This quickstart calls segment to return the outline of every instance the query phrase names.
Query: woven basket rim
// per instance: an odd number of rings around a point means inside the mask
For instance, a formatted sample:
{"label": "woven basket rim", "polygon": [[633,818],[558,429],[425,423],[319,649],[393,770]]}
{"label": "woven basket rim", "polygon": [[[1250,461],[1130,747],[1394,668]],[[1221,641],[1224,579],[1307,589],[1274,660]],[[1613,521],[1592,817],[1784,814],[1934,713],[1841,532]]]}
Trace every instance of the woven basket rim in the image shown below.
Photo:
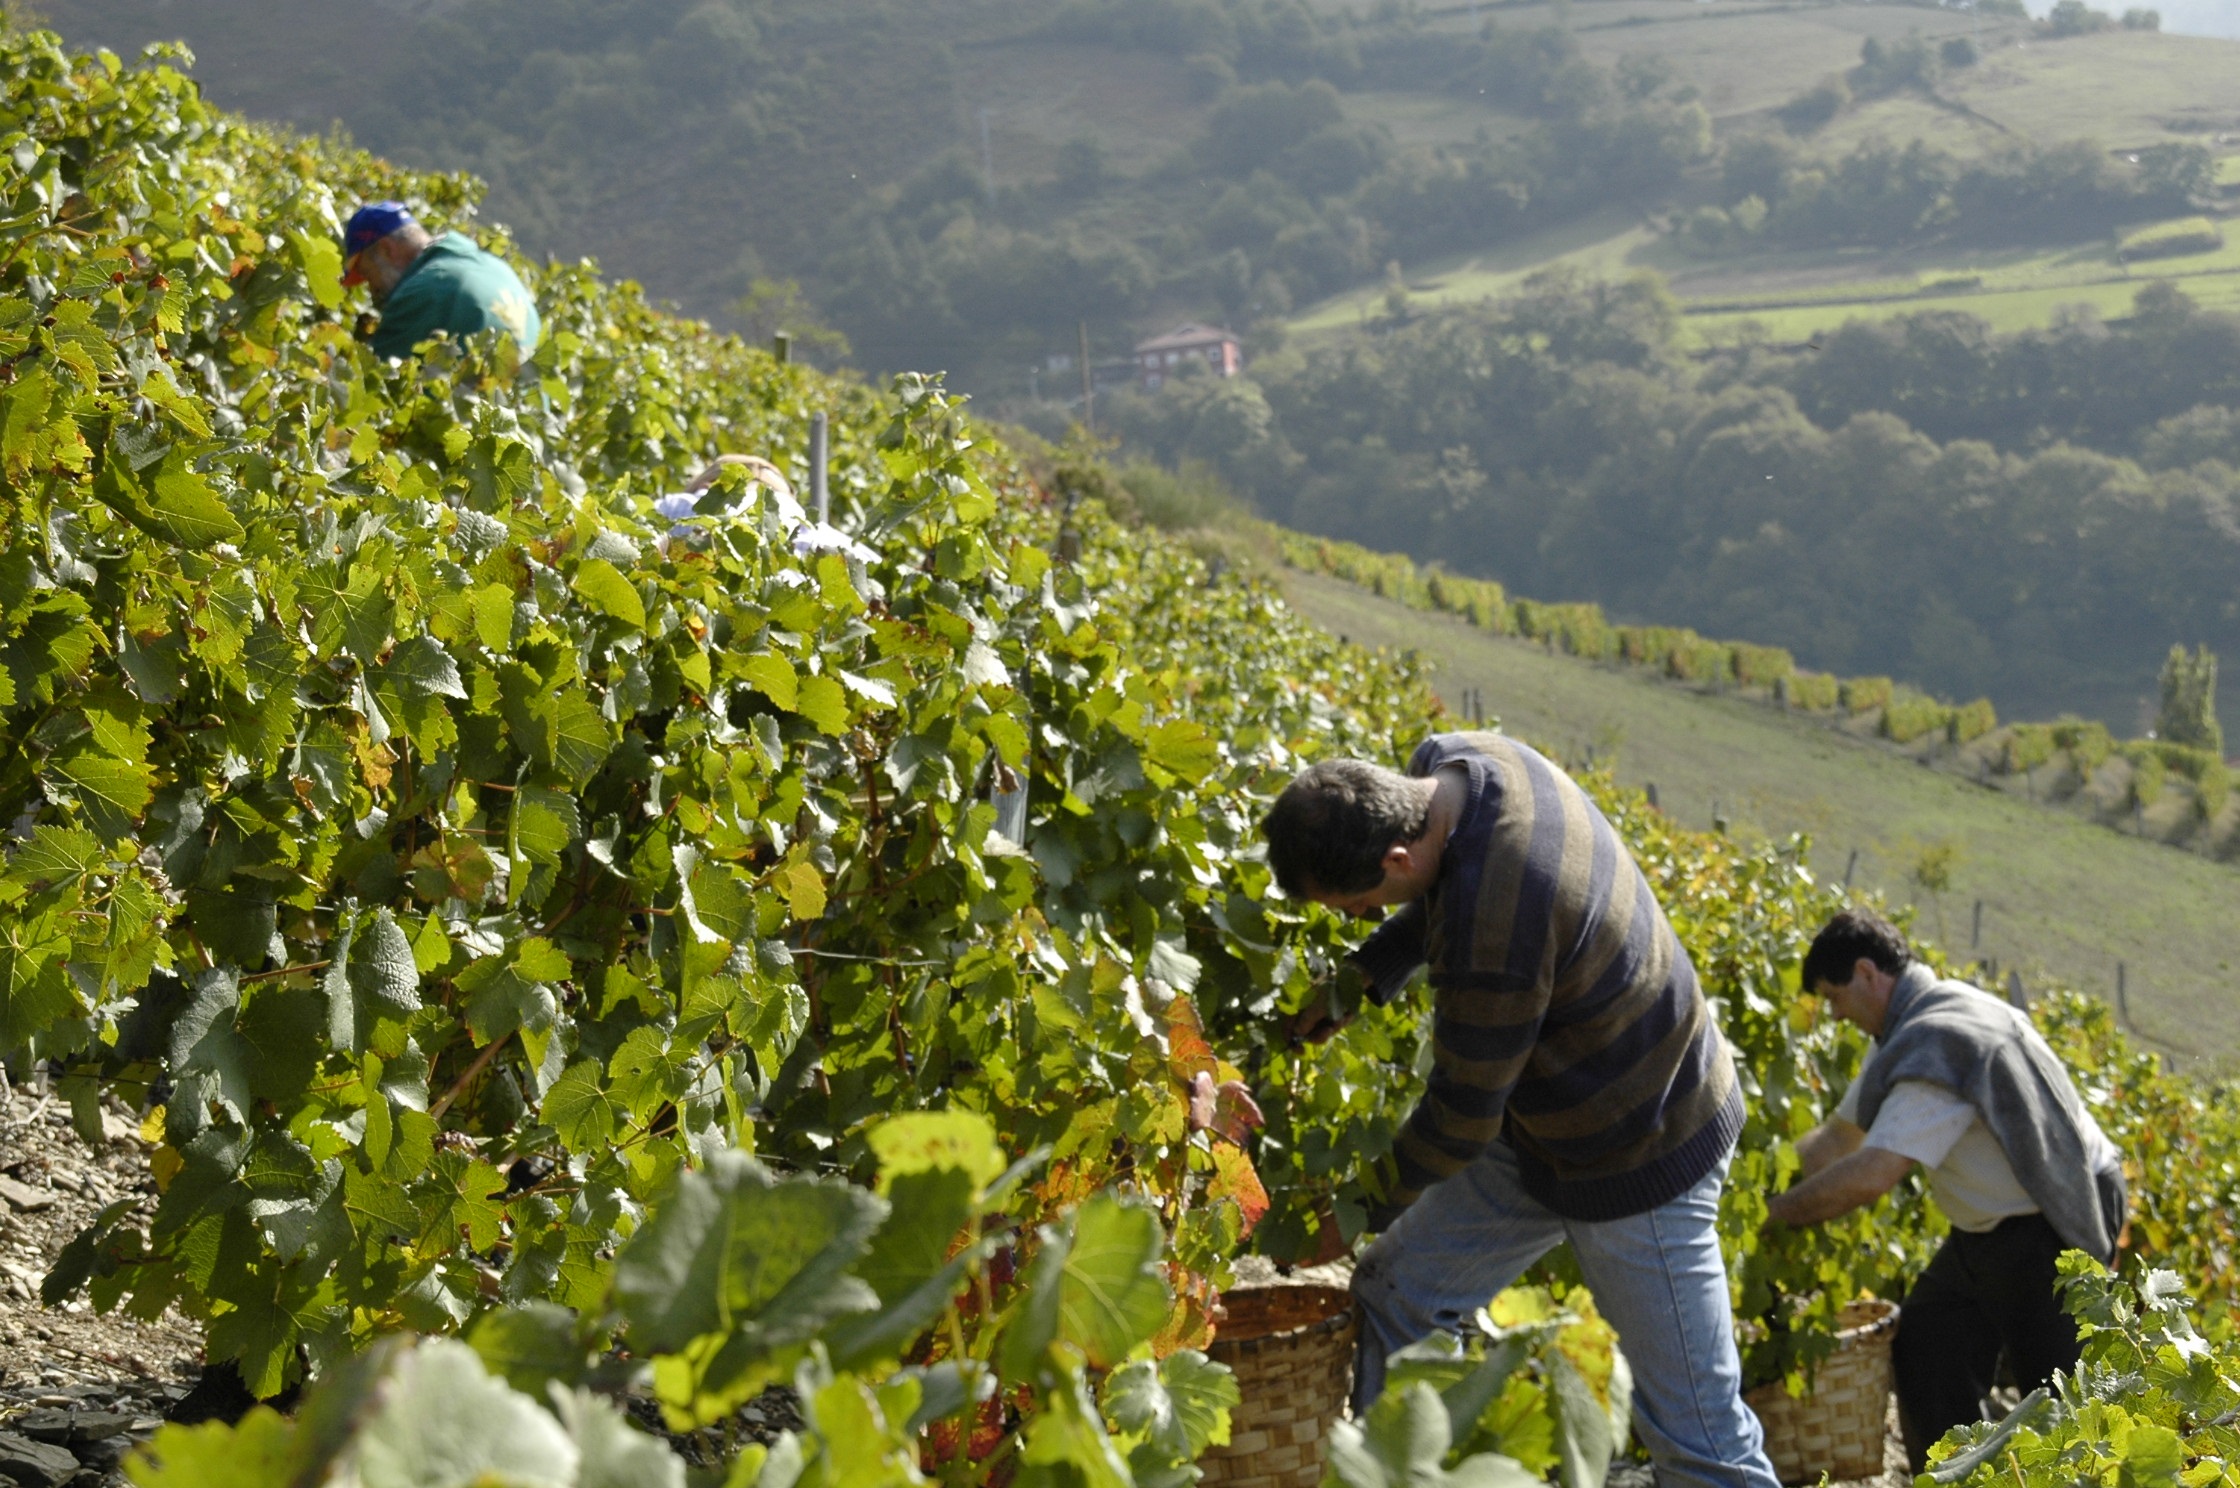
{"label": "woven basket rim", "polygon": [[1349,1290],[1321,1285],[1282,1285],[1234,1288],[1223,1294],[1223,1301],[1281,1294],[1287,1297],[1296,1296],[1303,1305],[1320,1304],[1325,1310],[1322,1316],[1287,1326],[1260,1332],[1224,1336],[1223,1324],[1216,1324],[1214,1336],[1207,1348],[1210,1355],[1298,1344],[1316,1336],[1350,1327],[1353,1321],[1353,1299]]}
{"label": "woven basket rim", "polygon": [[1846,1305],[1840,1315],[1845,1319],[1858,1318],[1839,1329],[1836,1335],[1839,1349],[1853,1346],[1895,1329],[1901,1313],[1899,1304],[1880,1298],[1860,1298]]}

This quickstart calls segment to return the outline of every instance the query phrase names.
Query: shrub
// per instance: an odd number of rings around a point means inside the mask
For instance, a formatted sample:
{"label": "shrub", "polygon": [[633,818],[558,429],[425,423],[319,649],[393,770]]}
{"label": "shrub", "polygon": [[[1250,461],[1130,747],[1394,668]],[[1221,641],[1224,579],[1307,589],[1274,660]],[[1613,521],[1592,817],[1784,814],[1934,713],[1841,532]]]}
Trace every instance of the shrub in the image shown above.
{"label": "shrub", "polygon": [[1637,665],[1664,668],[1674,650],[1697,639],[1693,630],[1658,626],[1621,627],[1617,634],[1619,655],[1628,662]]}
{"label": "shrub", "polygon": [[2118,240],[2118,255],[2120,260],[2133,261],[2213,252],[2224,247],[2225,237],[2221,226],[2207,217],[2197,216],[2158,224],[2123,234]]}
{"label": "shrub", "polygon": [[1504,587],[1495,581],[1455,576],[1434,567],[1426,580],[1426,591],[1432,606],[1442,612],[1461,616],[1480,628],[1498,631],[1505,629],[1507,603]]}
{"label": "shrub", "polygon": [[1216,523],[1237,510],[1235,499],[1215,472],[1201,461],[1186,461],[1173,473],[1150,461],[1135,461],[1120,473],[1118,485],[1132,500],[1135,515],[1161,529],[1180,530]]}
{"label": "shrub", "polygon": [[1790,652],[1783,648],[1736,642],[1731,648],[1734,673],[1737,681],[1746,686],[1772,687],[1796,671],[1794,661]]}
{"label": "shrub", "polygon": [[1900,690],[1891,699],[1885,708],[1880,727],[1882,734],[1896,743],[1906,744],[1949,726],[1955,710],[1933,698],[1907,690]]}
{"label": "shrub", "polygon": [[1674,649],[1667,659],[1667,672],[1676,679],[1716,687],[1732,680],[1734,673],[1733,648],[1721,643],[1692,637],[1689,642]]}
{"label": "shrub", "polygon": [[2107,13],[2092,9],[2082,0],[2057,0],[2041,29],[2055,37],[2066,37],[2087,34],[2108,29],[2115,23]]}
{"label": "shrub", "polygon": [[1845,710],[1855,714],[1886,706],[1891,702],[1894,686],[1892,679],[1884,675],[1844,679],[1839,685],[1839,703]]}
{"label": "shrub", "polygon": [[1987,699],[1981,698],[1953,709],[1948,724],[1949,741],[1957,745],[1969,743],[1991,732],[1996,726],[1996,714],[1992,703]]}
{"label": "shrub", "polygon": [[2026,774],[2049,761],[2056,750],[2053,726],[2027,723],[2010,726],[2002,743],[1998,767],[2004,774]]}
{"label": "shrub", "polygon": [[1829,122],[1851,103],[1851,89],[1840,76],[1830,76],[1775,111],[1780,120],[1792,130],[1801,132],[1815,129]]}
{"label": "shrub", "polygon": [[2062,719],[2050,726],[2054,745],[2070,755],[2072,762],[2081,773],[2088,775],[2102,764],[2114,750],[2113,740],[2103,724],[2092,720]]}
{"label": "shrub", "polygon": [[1979,59],[1978,47],[1970,37],[1961,36],[1946,39],[1940,46],[1940,56],[1942,63],[1948,68],[1964,68],[1976,64]]}
{"label": "shrub", "polygon": [[1777,697],[1789,706],[1810,711],[1830,711],[1839,704],[1839,681],[1832,674],[1798,671],[1782,679],[1777,687]]}
{"label": "shrub", "polygon": [[1678,235],[1682,247],[1692,253],[1705,257],[1717,257],[1731,250],[1738,236],[1736,224],[1727,211],[1715,205],[1704,204],[1688,215],[1681,224]]}
{"label": "shrub", "polygon": [[2161,28],[2161,16],[2159,11],[2149,8],[2132,8],[2125,11],[2120,19],[2123,29],[2137,31],[2158,32]]}
{"label": "shrub", "polygon": [[1590,659],[1603,659],[1615,653],[1616,633],[1606,620],[1599,606],[1591,603],[1550,603],[1518,599],[1515,609],[1519,632],[1530,639],[1551,641],[1557,648],[1569,654]]}

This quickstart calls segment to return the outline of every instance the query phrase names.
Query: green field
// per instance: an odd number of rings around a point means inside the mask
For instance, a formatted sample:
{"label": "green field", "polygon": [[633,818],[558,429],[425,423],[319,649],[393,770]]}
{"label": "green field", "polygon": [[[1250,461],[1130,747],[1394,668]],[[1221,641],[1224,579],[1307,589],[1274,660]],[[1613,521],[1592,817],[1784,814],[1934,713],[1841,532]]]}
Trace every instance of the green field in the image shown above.
{"label": "green field", "polygon": [[[1540,269],[1565,266],[1596,277],[1651,270],[1664,276],[1680,299],[1693,336],[1701,345],[1719,344],[1747,334],[1787,344],[1854,319],[1878,319],[1930,310],[1959,310],[1982,317],[2002,333],[2046,325],[2068,308],[2087,305],[2105,319],[2128,315],[2140,286],[2171,279],[2206,309],[2240,309],[2240,225],[2228,222],[2226,247],[2205,253],[2123,264],[2106,236],[2081,244],[1997,250],[1812,250],[1747,253],[1709,261],[1687,256],[1670,239],[1625,213],[1610,211],[1494,250],[1430,263],[1408,274],[1412,305],[1425,310],[1501,297]],[[1309,337],[1351,330],[1384,311],[1384,291],[1379,286],[1332,298],[1296,317],[1290,329]]]}
{"label": "green field", "polygon": [[2240,42],[2133,32],[2112,32],[2058,41],[2036,41],[1988,52],[1977,66],[1949,74],[1943,90],[1953,100],[1995,121],[2017,136],[2042,141],[2091,137],[2114,149],[2178,137],[2200,138],[2240,128]]}
{"label": "green field", "polygon": [[[2080,815],[2046,808],[1920,765],[1895,750],[1744,699],[1701,694],[1641,673],[1595,666],[1376,598],[1339,581],[1284,570],[1280,577],[1295,606],[1325,626],[1366,644],[1415,647],[1433,663],[1442,698],[1459,707],[1465,687],[1477,687],[1508,730],[1577,761],[1592,750],[1631,785],[1655,784],[1663,808],[1688,825],[1706,826],[1716,812],[1748,834],[1811,833],[1815,869],[1839,879],[1857,850],[1856,883],[1917,907],[1920,930],[1963,955],[1969,948],[1976,900],[1984,901],[1980,954],[2028,976],[2039,970],[2112,998],[2118,962],[2127,964],[2131,1013],[2142,1037],[2178,1053],[2240,1054],[2240,1001],[2229,995],[2240,947],[2240,870],[2111,830]],[[1923,846],[1948,842],[1960,849],[1949,890],[1934,898],[1912,887],[1908,865]]]}

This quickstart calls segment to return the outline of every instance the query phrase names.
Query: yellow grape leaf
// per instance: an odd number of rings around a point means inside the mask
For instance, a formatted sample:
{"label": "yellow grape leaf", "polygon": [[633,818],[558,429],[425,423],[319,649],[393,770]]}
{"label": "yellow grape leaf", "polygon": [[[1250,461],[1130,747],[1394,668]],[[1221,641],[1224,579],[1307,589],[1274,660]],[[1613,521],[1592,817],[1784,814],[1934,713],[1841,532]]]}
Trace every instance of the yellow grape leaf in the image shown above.
{"label": "yellow grape leaf", "polygon": [[898,1176],[951,1167],[967,1174],[979,1190],[1001,1176],[1008,1164],[986,1117],[968,1110],[905,1113],[879,1122],[867,1133],[867,1141],[879,1161],[878,1189],[884,1193]]}
{"label": "yellow grape leaf", "polygon": [[799,680],[793,666],[782,656],[766,652],[749,656],[739,663],[738,670],[745,679],[781,707],[792,712],[796,707],[799,694]]}
{"label": "yellow grape leaf", "polygon": [[157,1185],[159,1192],[167,1189],[170,1182],[184,1166],[184,1156],[178,1149],[169,1145],[165,1145],[156,1149],[150,1159],[151,1173]]}
{"label": "yellow grape leaf", "polygon": [[295,1424],[267,1406],[256,1406],[235,1426],[213,1421],[195,1425],[165,1424],[126,1465],[127,1476],[141,1488],[199,1488],[221,1482],[233,1488],[285,1488],[292,1478]]}
{"label": "yellow grape leaf", "polygon": [[793,918],[800,920],[814,920],[822,915],[826,906],[826,893],[821,877],[809,862],[798,860],[778,868],[773,877],[773,883],[786,899]]}

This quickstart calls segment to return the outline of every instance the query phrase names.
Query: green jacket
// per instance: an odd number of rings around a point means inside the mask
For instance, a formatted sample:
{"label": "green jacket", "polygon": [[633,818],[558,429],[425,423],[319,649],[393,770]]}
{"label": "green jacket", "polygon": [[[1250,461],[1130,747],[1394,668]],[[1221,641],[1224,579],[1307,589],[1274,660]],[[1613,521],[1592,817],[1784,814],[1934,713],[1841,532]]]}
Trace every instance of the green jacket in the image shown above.
{"label": "green jacket", "polygon": [[385,357],[408,356],[415,346],[441,331],[462,337],[493,326],[505,330],[525,357],[532,354],[541,336],[541,323],[529,292],[511,266],[454,231],[435,239],[413,262],[381,308],[381,322],[370,338],[374,350]]}

